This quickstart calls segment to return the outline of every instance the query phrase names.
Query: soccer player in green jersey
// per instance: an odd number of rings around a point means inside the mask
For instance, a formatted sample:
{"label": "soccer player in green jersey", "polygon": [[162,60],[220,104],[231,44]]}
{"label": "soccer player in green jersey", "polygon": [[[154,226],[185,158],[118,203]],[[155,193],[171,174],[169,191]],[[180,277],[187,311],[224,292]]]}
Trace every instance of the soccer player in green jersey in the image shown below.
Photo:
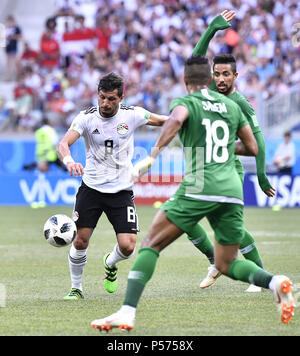
{"label": "soccer player in green jersey", "polygon": [[204,57],[197,55],[188,59],[185,65],[184,74],[188,96],[173,100],[170,107],[171,114],[163,127],[160,135],[150,155],[135,165],[132,176],[135,181],[150,168],[158,155],[178,133],[185,150],[186,169],[184,178],[175,195],[164,204],[154,218],[148,233],[142,242],[141,248],[129,275],[124,303],[119,311],[105,318],[92,321],[91,326],[97,329],[109,331],[113,328],[131,330],[134,326],[137,305],[147,283],[153,275],[160,252],[184,233],[192,230],[202,218],[207,217],[215,233],[215,265],[221,273],[233,279],[250,283],[272,290],[280,309],[282,321],[286,323],[291,320],[294,310],[294,301],[291,293],[292,283],[288,277],[272,275],[251,261],[237,259],[238,249],[244,235],[243,216],[243,193],[242,184],[235,166],[235,141],[237,136],[242,140],[244,152],[257,156],[258,149],[256,141],[250,127],[239,106],[225,96],[207,89],[211,79],[209,61]]}
{"label": "soccer player in green jersey", "polygon": [[[215,56],[213,60],[213,80],[210,86],[211,90],[217,91],[238,104],[249,123],[258,145],[258,154],[256,157],[256,162],[258,181],[261,188],[267,196],[272,197],[275,195],[275,190],[271,185],[266,175],[265,152],[265,142],[254,111],[252,106],[243,95],[236,90],[234,83],[238,76],[235,58],[229,54]],[[202,227],[198,224],[188,237],[195,247],[199,249],[202,253],[206,255],[210,263],[207,276],[200,284],[200,288],[207,288],[215,284],[217,278],[221,275],[214,265],[214,257],[213,244]],[[205,56],[210,42],[216,32],[230,27],[230,22],[235,18],[235,12],[225,10],[212,21],[210,25],[197,44],[192,55],[200,54]],[[245,229],[244,237],[240,246],[240,251],[246,259],[253,261],[259,266],[263,268],[262,260],[252,235]],[[244,182],[244,170],[240,160],[236,155],[235,162],[236,169],[243,184]],[[247,291],[252,292],[260,292],[261,288],[250,285]],[[243,155],[245,154],[239,145],[235,154]]]}

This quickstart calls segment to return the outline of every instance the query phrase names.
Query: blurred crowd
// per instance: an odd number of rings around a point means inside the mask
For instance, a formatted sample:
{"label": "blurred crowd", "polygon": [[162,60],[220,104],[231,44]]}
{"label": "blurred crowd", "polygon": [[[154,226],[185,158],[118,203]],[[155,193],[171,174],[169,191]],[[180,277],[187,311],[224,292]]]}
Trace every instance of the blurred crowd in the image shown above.
{"label": "blurred crowd", "polygon": [[[6,52],[7,58],[6,81],[17,81],[14,90],[14,100],[6,102],[0,97],[0,130],[33,131],[45,117],[61,132],[65,130],[79,111],[97,104],[97,85],[100,77],[110,71],[114,71],[123,76],[126,83],[126,105],[139,105],[151,111],[167,115],[171,98],[186,94],[182,79],[184,60],[190,56],[194,47],[214,17],[221,13],[223,9],[234,9],[237,15],[230,29],[218,32],[209,47],[208,54],[210,61],[215,54],[229,52],[236,56],[239,75],[237,82],[238,88],[254,105],[258,92],[265,100],[277,94],[288,92],[290,87],[300,82],[300,47],[292,41],[296,23],[300,23],[300,2],[296,0],[124,0],[56,0],[56,14],[47,19],[40,36],[40,47],[37,51],[31,47],[30,38],[22,37],[22,23],[17,23],[13,16],[7,17],[7,43]],[[17,48],[22,40],[23,49],[20,55]]]}

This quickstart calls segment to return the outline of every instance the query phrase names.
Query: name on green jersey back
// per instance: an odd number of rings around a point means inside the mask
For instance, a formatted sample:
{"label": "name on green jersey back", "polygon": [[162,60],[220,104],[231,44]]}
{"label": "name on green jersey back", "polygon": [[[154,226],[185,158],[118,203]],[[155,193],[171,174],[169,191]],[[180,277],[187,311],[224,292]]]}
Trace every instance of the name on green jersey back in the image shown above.
{"label": "name on green jersey back", "polygon": [[227,109],[225,103],[212,103],[209,101],[202,101],[202,105],[204,110],[206,111],[210,111],[220,113],[227,113]]}

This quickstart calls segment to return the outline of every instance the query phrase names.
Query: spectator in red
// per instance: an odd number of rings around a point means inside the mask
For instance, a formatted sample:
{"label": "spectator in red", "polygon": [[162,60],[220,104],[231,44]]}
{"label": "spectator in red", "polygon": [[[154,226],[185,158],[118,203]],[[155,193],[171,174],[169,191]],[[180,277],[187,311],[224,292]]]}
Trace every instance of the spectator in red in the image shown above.
{"label": "spectator in red", "polygon": [[33,95],[33,93],[32,89],[26,86],[25,83],[25,76],[22,76],[19,81],[19,82],[15,88],[14,91],[14,95],[15,99],[23,98],[23,97],[28,95],[31,96]]}
{"label": "spectator in red", "polygon": [[[33,107],[33,90],[25,85],[25,76],[26,75],[22,74],[17,85],[14,90],[14,113],[12,116],[11,121],[11,125],[14,126],[19,125],[22,120],[24,124],[26,120],[28,117],[29,119],[29,114]],[[22,125],[23,127],[26,125]]]}
{"label": "spectator in red", "polygon": [[232,53],[235,47],[238,45],[239,41],[239,37],[238,33],[234,30],[232,29],[228,29],[226,32],[225,37],[225,41],[228,47],[229,54],[230,53]]}
{"label": "spectator in red", "polygon": [[52,38],[57,39],[55,40],[59,41],[59,35],[56,30],[57,26],[56,18],[55,17],[51,17],[47,19],[45,24],[47,31],[48,29],[50,33],[51,31]]}
{"label": "spectator in red", "polygon": [[25,42],[24,44],[24,48],[23,52],[21,56],[21,60],[23,65],[27,65],[25,64],[29,61],[31,62],[33,61],[37,61],[39,57],[39,55],[37,51],[33,50],[30,46],[28,42]]}
{"label": "spectator in red", "polygon": [[79,41],[80,40],[82,39],[87,40],[85,39],[90,39],[94,38],[95,34],[94,29],[91,28],[86,26],[85,21],[85,17],[82,15],[77,15],[75,18],[75,27],[74,34],[75,32],[78,36]]}
{"label": "spectator in red", "polygon": [[104,49],[108,54],[110,51],[110,45],[109,47],[110,38],[113,32],[109,26],[108,21],[102,18],[100,22],[99,18],[97,21],[97,28],[96,26],[95,34],[98,40],[98,49],[100,50]]}
{"label": "spectator in red", "polygon": [[69,27],[67,21],[65,24],[65,31],[63,35],[63,51],[68,53],[68,57],[76,55],[82,57],[84,57],[88,51],[93,51],[94,47],[93,41],[95,37],[95,29],[89,27],[85,25],[85,17],[82,15],[76,15],[75,19],[74,28],[72,31],[69,31]]}
{"label": "spectator in red", "polygon": [[47,68],[51,69],[59,66],[60,53],[60,49],[59,44],[54,38],[53,39],[52,32],[48,29],[47,28],[41,39],[40,56],[41,65],[43,68]]}
{"label": "spectator in red", "polygon": [[54,112],[59,113],[64,113],[64,107],[67,103],[67,99],[65,98],[61,92],[56,92],[53,96],[51,101],[49,103],[49,109]]}

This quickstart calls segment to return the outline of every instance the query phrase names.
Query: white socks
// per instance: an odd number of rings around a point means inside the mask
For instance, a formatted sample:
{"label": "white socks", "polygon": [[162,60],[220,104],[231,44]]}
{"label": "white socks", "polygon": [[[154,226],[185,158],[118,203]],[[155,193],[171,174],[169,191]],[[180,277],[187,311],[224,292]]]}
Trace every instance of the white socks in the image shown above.
{"label": "white socks", "polygon": [[[87,262],[87,249],[83,250],[77,250],[72,243],[68,256],[70,271],[71,280],[72,284],[72,288],[78,289],[82,291],[82,280],[84,268]],[[110,267],[115,265],[119,262],[127,259],[131,257],[135,253],[135,249],[132,254],[126,257],[120,250],[118,244],[116,244],[113,250],[109,255],[106,260],[106,264]]]}
{"label": "white socks", "polygon": [[86,252],[87,254],[87,249],[83,250],[76,250],[73,244],[72,245],[70,249],[68,258],[69,260],[70,274],[71,276],[72,288],[80,289],[82,292],[82,281],[83,271],[87,261]]}
{"label": "white socks", "polygon": [[106,264],[110,267],[114,266],[115,265],[119,262],[123,260],[129,259],[130,257],[134,255],[135,251],[135,249],[132,254],[128,256],[126,256],[121,252],[118,244],[116,244],[113,250],[109,255],[106,260]]}

